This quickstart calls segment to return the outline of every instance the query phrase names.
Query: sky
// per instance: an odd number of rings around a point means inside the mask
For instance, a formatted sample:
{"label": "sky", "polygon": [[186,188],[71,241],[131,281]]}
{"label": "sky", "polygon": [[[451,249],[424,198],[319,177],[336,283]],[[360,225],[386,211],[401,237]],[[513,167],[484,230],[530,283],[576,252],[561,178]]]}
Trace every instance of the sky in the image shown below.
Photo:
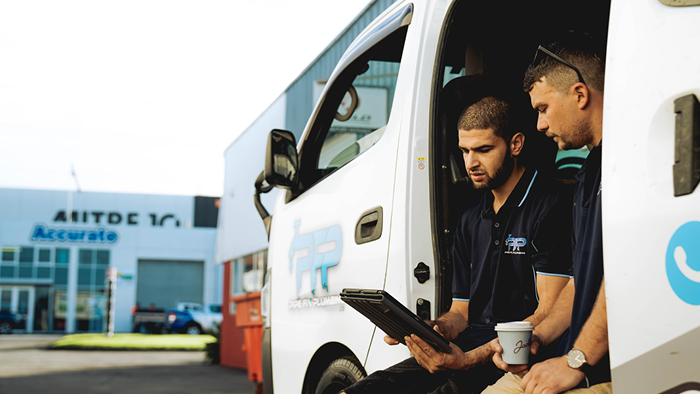
{"label": "sky", "polygon": [[368,4],[371,0],[189,0],[88,0],[33,1],[0,0],[0,188],[9,188],[159,194],[221,196],[224,186],[224,150],[257,118]]}

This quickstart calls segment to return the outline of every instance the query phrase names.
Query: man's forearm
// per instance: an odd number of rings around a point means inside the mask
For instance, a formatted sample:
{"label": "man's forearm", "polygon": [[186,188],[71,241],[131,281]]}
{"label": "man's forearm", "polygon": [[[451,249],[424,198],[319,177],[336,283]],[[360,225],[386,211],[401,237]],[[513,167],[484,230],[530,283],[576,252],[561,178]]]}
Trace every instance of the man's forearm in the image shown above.
{"label": "man's forearm", "polygon": [[494,352],[489,342],[483,345],[465,353],[463,366],[461,369],[465,370],[470,369],[476,366],[484,364],[490,362],[493,356]]}
{"label": "man's forearm", "polygon": [[535,331],[542,344],[548,344],[552,342],[562,334],[570,325],[573,303],[575,292],[574,282],[571,278],[568,283],[560,293],[553,305],[545,316],[536,314],[525,320],[530,321],[536,326]]}
{"label": "man's forearm", "polygon": [[585,354],[587,363],[594,366],[608,351],[607,311],[606,304],[604,279],[603,279],[597,298],[590,316],[587,320],[574,344],[574,348],[581,350]]}
{"label": "man's forearm", "polygon": [[535,326],[547,317],[549,313],[562,291],[571,280],[572,279],[562,277],[543,274],[537,274],[537,290],[539,297],[538,305],[533,314],[524,320],[529,321]]}
{"label": "man's forearm", "polygon": [[446,313],[437,319],[435,322],[438,325],[443,336],[450,341],[457,337],[458,335],[468,327],[468,321],[463,316],[463,315],[456,311],[451,310]]}

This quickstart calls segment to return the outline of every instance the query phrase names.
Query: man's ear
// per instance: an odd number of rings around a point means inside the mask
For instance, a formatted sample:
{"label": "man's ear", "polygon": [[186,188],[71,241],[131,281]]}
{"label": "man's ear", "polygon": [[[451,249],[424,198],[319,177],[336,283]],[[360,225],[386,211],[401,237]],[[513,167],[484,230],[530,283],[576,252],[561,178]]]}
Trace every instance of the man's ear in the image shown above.
{"label": "man's ear", "polygon": [[588,104],[590,100],[590,92],[588,87],[584,83],[578,82],[571,87],[570,92],[576,99],[576,102],[579,109],[585,109]]}
{"label": "man's ear", "polygon": [[515,156],[521,155],[520,154],[523,148],[525,141],[525,137],[523,133],[518,132],[511,138],[510,145],[510,150],[512,155]]}

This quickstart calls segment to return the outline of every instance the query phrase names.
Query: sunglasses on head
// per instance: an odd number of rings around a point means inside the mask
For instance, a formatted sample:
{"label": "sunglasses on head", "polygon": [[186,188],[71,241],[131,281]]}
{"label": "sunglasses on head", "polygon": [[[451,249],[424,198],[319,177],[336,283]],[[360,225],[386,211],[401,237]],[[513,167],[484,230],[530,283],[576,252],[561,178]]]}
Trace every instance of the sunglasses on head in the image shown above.
{"label": "sunglasses on head", "polygon": [[580,82],[585,84],[584,80],[580,72],[574,65],[558,56],[552,52],[548,50],[541,45],[539,45],[533,60],[533,66],[537,66],[548,56],[557,61],[569,67],[575,71],[577,75]]}

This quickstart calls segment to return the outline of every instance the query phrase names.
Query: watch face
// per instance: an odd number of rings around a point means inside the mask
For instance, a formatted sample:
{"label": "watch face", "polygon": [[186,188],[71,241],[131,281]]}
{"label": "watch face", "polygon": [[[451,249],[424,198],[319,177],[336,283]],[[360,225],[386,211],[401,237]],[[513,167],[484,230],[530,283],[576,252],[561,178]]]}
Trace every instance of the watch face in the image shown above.
{"label": "watch face", "polygon": [[584,353],[580,350],[576,349],[572,349],[567,355],[567,361],[568,365],[572,368],[577,369],[581,368],[584,364],[586,362]]}

